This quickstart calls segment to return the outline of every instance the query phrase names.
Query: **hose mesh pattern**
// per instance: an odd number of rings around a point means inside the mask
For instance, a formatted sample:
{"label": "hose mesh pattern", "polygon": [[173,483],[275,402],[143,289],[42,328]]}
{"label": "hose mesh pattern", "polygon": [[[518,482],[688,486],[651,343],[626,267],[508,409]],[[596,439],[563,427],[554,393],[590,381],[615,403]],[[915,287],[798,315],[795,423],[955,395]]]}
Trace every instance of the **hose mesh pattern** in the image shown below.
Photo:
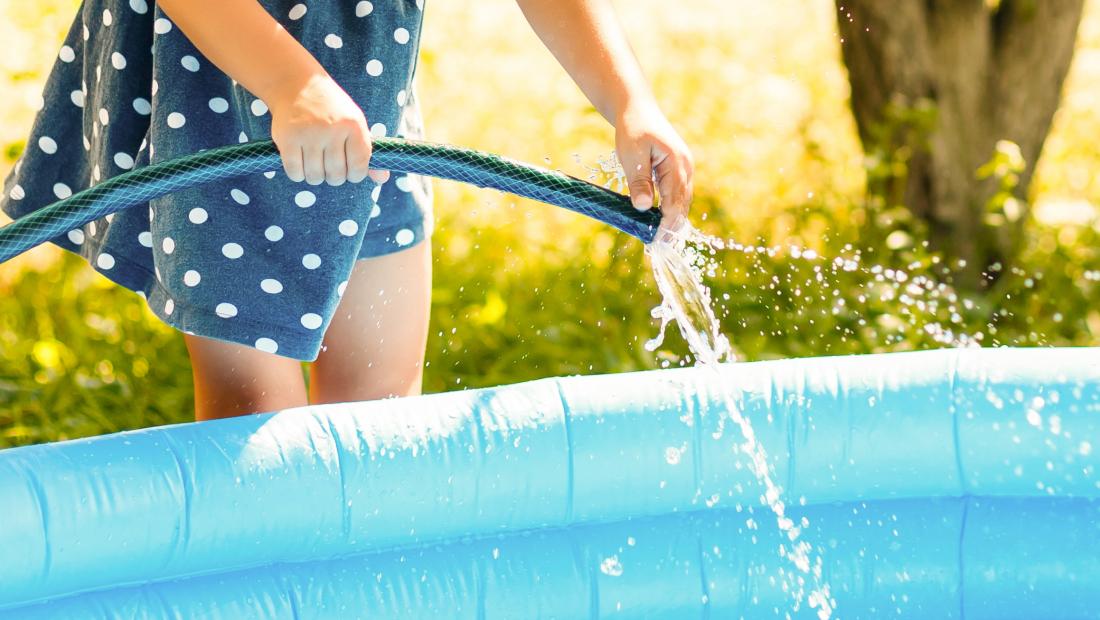
{"label": "hose mesh pattern", "polygon": [[[373,141],[372,168],[443,178],[494,189],[566,208],[606,223],[647,243],[653,241],[660,219],[660,210],[636,211],[627,196],[574,177],[493,154],[447,145],[394,138],[378,138]],[[198,153],[143,167],[120,174],[24,216],[0,229],[0,263],[55,237],[122,209],[186,188],[217,180],[282,168],[281,158],[273,141],[269,139],[203,150]]]}

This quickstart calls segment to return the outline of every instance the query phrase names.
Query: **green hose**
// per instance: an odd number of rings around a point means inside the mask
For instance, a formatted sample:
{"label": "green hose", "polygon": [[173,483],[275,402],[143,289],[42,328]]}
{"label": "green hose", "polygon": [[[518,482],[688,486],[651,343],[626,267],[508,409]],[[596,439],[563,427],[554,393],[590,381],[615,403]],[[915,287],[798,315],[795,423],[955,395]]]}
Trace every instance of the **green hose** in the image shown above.
{"label": "green hose", "polygon": [[[495,189],[569,209],[606,223],[647,243],[653,241],[661,216],[657,208],[642,212],[635,209],[627,196],[574,177],[493,154],[447,145],[393,138],[378,138],[373,141],[372,168],[444,178]],[[246,174],[282,168],[280,154],[271,139],[219,147],[125,172],[33,212],[0,229],[0,264],[44,242],[112,213],[188,187]]]}

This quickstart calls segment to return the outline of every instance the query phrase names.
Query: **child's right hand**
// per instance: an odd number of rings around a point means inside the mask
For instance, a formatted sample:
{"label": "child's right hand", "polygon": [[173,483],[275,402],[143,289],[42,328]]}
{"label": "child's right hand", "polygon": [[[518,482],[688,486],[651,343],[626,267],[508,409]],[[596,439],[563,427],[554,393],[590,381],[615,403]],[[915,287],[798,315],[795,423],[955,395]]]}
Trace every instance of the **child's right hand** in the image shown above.
{"label": "child's right hand", "polygon": [[337,186],[347,181],[358,183],[368,176],[381,184],[389,178],[389,171],[368,169],[372,151],[370,130],[362,110],[343,89],[328,75],[317,73],[310,76],[303,85],[289,89],[286,93],[269,102],[272,115],[271,136],[281,156],[286,174],[292,181],[299,182],[303,180],[312,185],[318,185],[324,182]]}

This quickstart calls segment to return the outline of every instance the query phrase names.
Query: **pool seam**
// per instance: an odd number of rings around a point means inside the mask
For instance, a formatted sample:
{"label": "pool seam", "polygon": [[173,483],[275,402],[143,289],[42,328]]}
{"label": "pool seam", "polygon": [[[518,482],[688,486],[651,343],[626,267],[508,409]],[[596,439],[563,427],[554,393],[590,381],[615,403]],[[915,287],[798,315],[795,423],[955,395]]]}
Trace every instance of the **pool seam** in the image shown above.
{"label": "pool seam", "polygon": [[571,411],[567,403],[561,380],[556,378],[554,382],[562,412],[563,428],[565,434],[567,458],[566,465],[566,499],[564,522],[569,525],[573,525],[575,506],[575,448],[573,432],[571,426]]}

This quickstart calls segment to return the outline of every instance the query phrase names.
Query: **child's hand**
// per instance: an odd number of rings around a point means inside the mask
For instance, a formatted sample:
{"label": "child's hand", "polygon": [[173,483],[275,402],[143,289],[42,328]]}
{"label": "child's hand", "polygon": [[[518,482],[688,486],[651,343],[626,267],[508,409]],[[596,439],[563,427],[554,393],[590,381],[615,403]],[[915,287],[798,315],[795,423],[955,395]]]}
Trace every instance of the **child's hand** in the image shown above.
{"label": "child's hand", "polygon": [[362,110],[340,86],[328,75],[314,73],[302,86],[289,89],[286,94],[273,100],[270,106],[272,114],[271,136],[282,158],[285,172],[290,179],[297,182],[304,180],[311,185],[318,185],[324,182],[337,186],[347,181],[358,183],[368,176],[381,184],[389,178],[389,171],[368,170],[372,150],[370,130]]}
{"label": "child's hand", "polygon": [[633,205],[641,211],[653,207],[653,178],[655,175],[661,200],[662,227],[674,230],[686,221],[693,194],[693,157],[688,147],[655,104],[625,109],[616,122],[616,150],[626,176]]}

